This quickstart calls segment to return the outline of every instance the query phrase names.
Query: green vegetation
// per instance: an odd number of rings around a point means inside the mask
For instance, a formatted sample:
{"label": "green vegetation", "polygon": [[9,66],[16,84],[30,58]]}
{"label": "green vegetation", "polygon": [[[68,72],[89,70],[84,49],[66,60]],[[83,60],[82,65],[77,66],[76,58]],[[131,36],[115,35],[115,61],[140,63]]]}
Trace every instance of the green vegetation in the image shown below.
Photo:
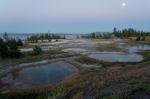
{"label": "green vegetation", "polygon": [[[137,37],[137,40],[144,40],[145,38],[145,36],[150,36],[150,32],[148,32],[138,31],[132,28],[130,28],[116,31],[118,30],[115,28],[114,29],[113,34],[117,37],[122,38],[135,37]],[[139,38],[142,37],[142,39]]]}
{"label": "green vegetation", "polygon": [[139,35],[136,39],[136,41],[145,41],[145,37],[140,37]]}
{"label": "green vegetation", "polygon": [[112,36],[112,34],[108,32],[106,33],[101,33],[103,34],[93,32],[93,33],[88,34],[86,35],[82,35],[82,38],[86,38],[99,39],[110,39]]}
{"label": "green vegetation", "polygon": [[19,58],[21,55],[20,50],[19,52],[18,47],[23,45],[22,41],[19,39],[17,40],[13,38],[9,38],[6,33],[5,35],[4,33],[4,37],[2,38],[0,38],[0,58],[4,59],[5,58]]}
{"label": "green vegetation", "polygon": [[150,51],[143,51],[139,53],[142,54],[144,56],[144,60],[142,61],[146,62],[149,62],[150,60]]}
{"label": "green vegetation", "polygon": [[145,62],[149,62],[150,61],[150,57],[145,57],[143,61]]}
{"label": "green vegetation", "polygon": [[56,95],[57,97],[60,93],[61,94],[66,91],[65,87],[58,86],[60,87],[56,87],[48,89],[41,90],[37,91],[35,90],[27,92],[21,92],[23,93],[18,92],[4,93],[0,93],[0,99],[56,99]]}
{"label": "green vegetation", "polygon": [[38,47],[40,46],[35,46],[33,49],[33,55],[38,55],[42,53],[42,48]]}
{"label": "green vegetation", "polygon": [[19,37],[17,42],[18,44],[18,46],[23,46],[23,43],[21,39]]}
{"label": "green vegetation", "polygon": [[96,50],[99,51],[109,51],[111,52],[116,51],[114,52],[118,51],[119,52],[123,50],[117,46],[119,45],[113,44],[108,44],[106,45],[100,45],[96,47]]}
{"label": "green vegetation", "polygon": [[77,55],[75,54],[70,54],[63,52],[59,50],[51,50],[47,51],[43,51],[42,54],[36,55],[33,54],[33,52],[26,52],[22,53],[22,57],[15,59],[17,58],[13,59],[8,58],[10,59],[0,59],[0,70],[4,68],[7,68],[7,66],[13,66],[24,63],[36,62],[38,61],[50,59],[49,60],[53,59],[62,58],[70,57],[75,56]]}
{"label": "green vegetation", "polygon": [[115,27],[113,30],[113,33],[105,32],[107,33],[98,33],[94,32],[87,35],[82,35],[82,38],[86,38],[101,39],[109,39],[115,36],[116,37],[121,38],[136,37],[137,37],[136,40],[137,41],[144,41],[147,39],[144,37],[149,36],[150,36],[150,32],[148,32],[138,31],[132,28],[125,29],[119,30],[118,31]]}
{"label": "green vegetation", "polygon": [[49,33],[44,33],[40,34],[34,34],[31,36],[27,38],[27,40],[28,42],[37,43],[40,39],[42,43],[44,40],[48,40],[49,42],[53,39],[65,39],[65,35],[64,37],[61,37],[61,36]]}
{"label": "green vegetation", "polygon": [[131,95],[132,95],[137,92],[139,91],[144,92],[149,95],[150,95],[150,86],[149,82],[150,84],[150,79],[149,78],[145,78],[147,79],[144,79],[140,81],[138,80],[130,82],[130,84],[120,92],[112,95],[110,96],[106,96],[101,99],[130,99]]}
{"label": "green vegetation", "polygon": [[85,57],[79,57],[81,58],[77,58],[74,60],[83,64],[101,64],[101,62],[97,60],[91,58]]}

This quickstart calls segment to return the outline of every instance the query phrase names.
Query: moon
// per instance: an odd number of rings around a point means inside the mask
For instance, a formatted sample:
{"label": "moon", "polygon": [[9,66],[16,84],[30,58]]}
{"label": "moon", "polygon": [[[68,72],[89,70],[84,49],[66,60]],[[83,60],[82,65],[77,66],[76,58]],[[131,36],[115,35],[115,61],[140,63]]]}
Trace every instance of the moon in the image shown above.
{"label": "moon", "polygon": [[122,6],[125,7],[126,5],[125,1],[124,3],[123,1]]}

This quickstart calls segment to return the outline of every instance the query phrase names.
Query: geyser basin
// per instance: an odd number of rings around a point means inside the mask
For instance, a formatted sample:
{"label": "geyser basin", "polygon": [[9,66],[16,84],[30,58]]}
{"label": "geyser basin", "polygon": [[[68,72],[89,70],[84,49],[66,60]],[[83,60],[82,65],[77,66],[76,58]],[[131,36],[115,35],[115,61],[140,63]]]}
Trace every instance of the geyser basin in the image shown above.
{"label": "geyser basin", "polygon": [[32,67],[34,66],[24,68],[17,70],[15,70],[9,73],[5,76],[2,78],[1,79],[2,82],[9,85],[9,86],[14,88],[16,87],[18,87],[16,88],[21,87],[25,88],[30,86],[33,87],[44,86],[54,84],[59,82],[72,75],[78,71],[78,69],[71,64],[68,63],[63,61],[60,61],[56,62],[49,64],[38,66],[36,66]]}
{"label": "geyser basin", "polygon": [[135,54],[131,54],[119,53],[115,53],[111,52],[113,53],[98,53],[89,55],[90,58],[92,58],[100,60],[107,62],[139,62],[143,60],[143,57],[141,55]]}

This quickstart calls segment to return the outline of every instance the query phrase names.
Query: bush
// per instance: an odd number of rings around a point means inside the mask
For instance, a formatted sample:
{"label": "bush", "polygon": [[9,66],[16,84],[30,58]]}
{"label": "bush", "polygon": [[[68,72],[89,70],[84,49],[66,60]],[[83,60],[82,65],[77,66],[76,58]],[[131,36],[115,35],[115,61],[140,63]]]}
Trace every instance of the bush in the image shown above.
{"label": "bush", "polygon": [[141,37],[139,35],[136,39],[136,41],[140,41]]}
{"label": "bush", "polygon": [[22,40],[20,39],[17,40],[18,46],[23,46]]}
{"label": "bush", "polygon": [[34,55],[38,55],[42,53],[42,49],[38,46],[35,46],[33,49],[33,53]]}

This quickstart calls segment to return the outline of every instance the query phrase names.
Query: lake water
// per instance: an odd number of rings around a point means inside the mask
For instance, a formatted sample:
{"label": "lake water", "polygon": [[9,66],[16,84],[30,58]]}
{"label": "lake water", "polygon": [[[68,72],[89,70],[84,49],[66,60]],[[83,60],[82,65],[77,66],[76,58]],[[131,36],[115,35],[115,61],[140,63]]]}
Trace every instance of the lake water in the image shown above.
{"label": "lake water", "polygon": [[16,87],[21,86],[19,87],[28,86],[34,86],[47,85],[54,84],[59,82],[72,75],[78,71],[76,67],[73,66],[73,65],[63,61],[59,61],[57,62],[45,65],[33,67],[28,67],[21,69],[22,70],[12,72],[8,74],[4,77],[1,79],[3,83],[6,83],[13,87]]}
{"label": "lake water", "polygon": [[110,53],[105,52],[107,53],[102,53],[90,54],[89,57],[92,58],[100,60],[107,62],[139,62],[143,60],[143,57],[142,56],[137,54],[133,54],[119,53],[115,53],[111,52],[113,53],[108,52]]}

